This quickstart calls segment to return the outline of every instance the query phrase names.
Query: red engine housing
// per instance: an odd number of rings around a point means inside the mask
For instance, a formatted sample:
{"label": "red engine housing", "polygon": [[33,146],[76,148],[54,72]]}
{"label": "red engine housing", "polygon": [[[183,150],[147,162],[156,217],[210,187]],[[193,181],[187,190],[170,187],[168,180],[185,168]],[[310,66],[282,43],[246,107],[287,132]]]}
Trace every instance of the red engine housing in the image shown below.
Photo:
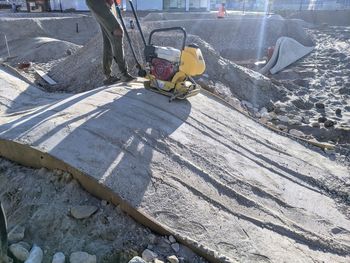
{"label": "red engine housing", "polygon": [[165,81],[169,81],[175,75],[176,71],[176,69],[174,65],[170,62],[166,60],[158,58],[153,58],[151,64],[151,74],[155,76],[157,79]]}

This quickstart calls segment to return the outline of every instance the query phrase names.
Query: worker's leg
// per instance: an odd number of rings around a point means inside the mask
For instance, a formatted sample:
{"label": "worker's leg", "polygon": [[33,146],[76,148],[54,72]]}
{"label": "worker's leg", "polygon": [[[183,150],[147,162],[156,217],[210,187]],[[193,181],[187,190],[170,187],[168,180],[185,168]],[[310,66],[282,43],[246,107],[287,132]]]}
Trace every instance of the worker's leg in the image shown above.
{"label": "worker's leg", "polygon": [[116,18],[111,11],[111,10],[103,1],[99,0],[87,0],[86,2],[89,8],[92,12],[98,22],[104,30],[110,42],[112,49],[113,56],[115,60],[118,65],[119,69],[122,74],[127,74],[127,68],[124,55],[123,42],[122,35],[121,37],[120,32],[121,28]]}
{"label": "worker's leg", "polygon": [[112,64],[113,54],[111,46],[110,41],[107,34],[102,26],[101,25],[101,29],[103,38],[103,71],[106,77],[110,76],[111,74],[111,68]]}

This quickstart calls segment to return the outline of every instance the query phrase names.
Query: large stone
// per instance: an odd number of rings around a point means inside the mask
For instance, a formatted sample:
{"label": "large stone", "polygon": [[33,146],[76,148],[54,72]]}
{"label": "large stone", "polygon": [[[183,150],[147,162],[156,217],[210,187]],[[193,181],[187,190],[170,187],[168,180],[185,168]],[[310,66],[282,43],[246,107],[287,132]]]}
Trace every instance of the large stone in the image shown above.
{"label": "large stone", "polygon": [[148,262],[151,261],[152,261],[156,258],[157,258],[158,255],[154,252],[148,249],[145,249],[142,253],[142,259],[143,259]]}
{"label": "large stone", "polygon": [[22,240],[23,240],[25,232],[25,228],[21,226],[16,226],[10,231],[8,235],[8,239],[9,243],[16,243]]}
{"label": "large stone", "polygon": [[9,248],[10,251],[16,259],[22,262],[26,261],[29,256],[29,251],[19,244],[11,244]]}
{"label": "large stone", "polygon": [[279,115],[277,116],[279,117],[277,117],[279,121],[287,123],[289,122],[289,118],[287,116]]}
{"label": "large stone", "polygon": [[97,259],[95,255],[91,255],[85,252],[73,252],[70,256],[70,263],[96,263],[97,261]]}
{"label": "large stone", "polygon": [[65,256],[62,252],[58,252],[54,254],[53,258],[52,263],[65,263]]}
{"label": "large stone", "polygon": [[171,243],[175,243],[176,241],[176,239],[171,235],[169,236],[169,240]]}
{"label": "large stone", "polygon": [[95,206],[90,206],[84,205],[86,206],[78,206],[72,207],[70,211],[72,216],[77,219],[84,219],[89,217],[96,212],[98,208]]}
{"label": "large stone", "polygon": [[178,251],[179,253],[180,247],[178,243],[173,243],[175,244],[171,244],[172,249],[177,253]]}
{"label": "large stone", "polygon": [[167,257],[167,260],[171,263],[179,263],[179,259],[174,255]]}
{"label": "large stone", "polygon": [[134,257],[127,263],[146,263],[146,261],[141,258],[137,256],[135,257]]}
{"label": "large stone", "polygon": [[324,126],[327,128],[333,127],[335,124],[335,122],[331,120],[327,120],[324,122]]}
{"label": "large stone", "polygon": [[28,259],[24,262],[27,263],[41,263],[43,259],[43,252],[41,248],[39,246],[35,245],[34,245],[31,250]]}

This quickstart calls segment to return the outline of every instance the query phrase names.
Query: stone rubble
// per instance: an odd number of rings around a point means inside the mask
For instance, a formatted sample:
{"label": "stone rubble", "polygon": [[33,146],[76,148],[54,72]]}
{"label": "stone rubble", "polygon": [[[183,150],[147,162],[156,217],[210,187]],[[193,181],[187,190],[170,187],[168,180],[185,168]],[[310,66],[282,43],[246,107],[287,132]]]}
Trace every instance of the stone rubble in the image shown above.
{"label": "stone rubble", "polygon": [[88,218],[95,213],[98,209],[96,206],[74,206],[76,207],[72,207],[70,211],[72,216],[77,219],[83,219]]}
{"label": "stone rubble", "polygon": [[91,255],[85,252],[73,252],[70,256],[69,262],[72,263],[96,263],[97,261],[97,259],[95,255]]}
{"label": "stone rubble", "polygon": [[53,258],[52,263],[65,263],[65,256],[62,252],[58,252],[54,254]]}

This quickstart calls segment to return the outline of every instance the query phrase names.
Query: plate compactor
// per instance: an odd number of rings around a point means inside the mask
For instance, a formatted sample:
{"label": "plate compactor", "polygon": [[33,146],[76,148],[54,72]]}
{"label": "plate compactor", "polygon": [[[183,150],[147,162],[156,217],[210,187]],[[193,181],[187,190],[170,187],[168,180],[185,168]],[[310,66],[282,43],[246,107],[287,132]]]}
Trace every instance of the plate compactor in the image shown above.
{"label": "plate compactor", "polygon": [[[145,65],[141,65],[137,57],[123,19],[120,8],[116,4],[116,9],[132,53],[136,63],[139,77],[147,79],[144,84],[146,88],[170,97],[170,101],[177,99],[184,99],[198,94],[200,90],[200,86],[194,81],[193,77],[203,74],[205,70],[205,62],[203,58],[201,50],[194,44],[186,46],[187,33],[184,28],[180,27],[162,28],[151,31],[147,44],[134,7],[132,0],[129,0],[130,5],[139,31],[144,45],[144,49]],[[170,47],[165,47],[154,45],[152,41],[155,34],[161,32],[175,32],[179,32],[183,35],[182,46],[181,50]]]}

